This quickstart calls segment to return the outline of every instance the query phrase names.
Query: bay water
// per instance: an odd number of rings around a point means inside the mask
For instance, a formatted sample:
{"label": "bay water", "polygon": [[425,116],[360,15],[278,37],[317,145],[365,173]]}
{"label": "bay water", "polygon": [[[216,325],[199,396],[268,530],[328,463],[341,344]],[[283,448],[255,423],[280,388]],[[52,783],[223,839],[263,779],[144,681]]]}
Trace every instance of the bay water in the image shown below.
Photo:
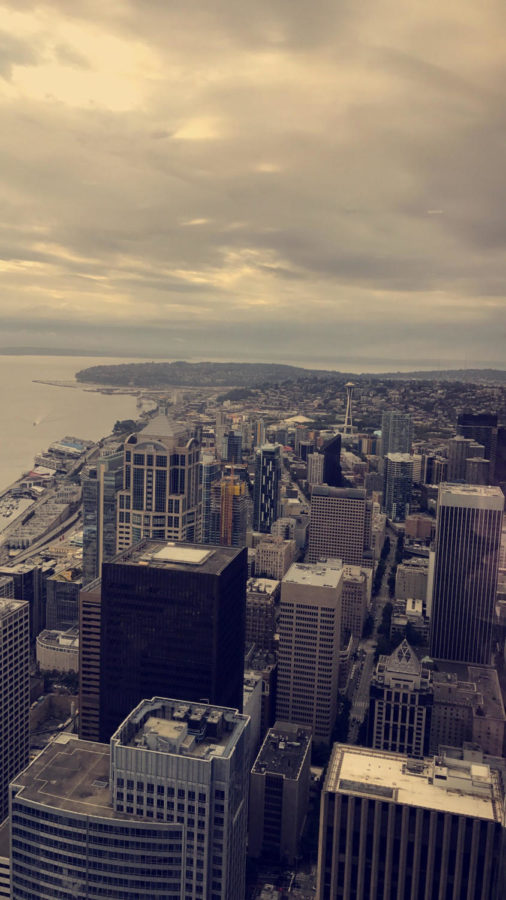
{"label": "bay water", "polygon": [[137,418],[136,398],[128,395],[109,395],[85,390],[85,386],[70,388],[38,383],[34,379],[72,382],[76,372],[91,365],[131,362],[136,360],[82,357],[22,356],[0,356],[0,490],[6,487],[32,468],[34,456],[48,447],[50,443],[68,435],[95,441],[111,433],[116,420]]}

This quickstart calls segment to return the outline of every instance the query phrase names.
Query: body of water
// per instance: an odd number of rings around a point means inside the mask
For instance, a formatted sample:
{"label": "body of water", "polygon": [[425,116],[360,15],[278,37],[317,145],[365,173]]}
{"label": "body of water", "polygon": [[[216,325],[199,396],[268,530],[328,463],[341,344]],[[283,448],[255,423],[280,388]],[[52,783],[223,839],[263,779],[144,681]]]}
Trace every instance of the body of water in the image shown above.
{"label": "body of water", "polygon": [[0,356],[0,489],[7,486],[32,467],[34,456],[65,435],[71,435],[91,440],[97,440],[111,433],[117,419],[137,418],[136,397],[123,395],[116,396],[87,391],[80,387],[75,389],[35,383],[34,378],[52,381],[73,381],[75,372],[92,365],[137,361],[84,357]]}

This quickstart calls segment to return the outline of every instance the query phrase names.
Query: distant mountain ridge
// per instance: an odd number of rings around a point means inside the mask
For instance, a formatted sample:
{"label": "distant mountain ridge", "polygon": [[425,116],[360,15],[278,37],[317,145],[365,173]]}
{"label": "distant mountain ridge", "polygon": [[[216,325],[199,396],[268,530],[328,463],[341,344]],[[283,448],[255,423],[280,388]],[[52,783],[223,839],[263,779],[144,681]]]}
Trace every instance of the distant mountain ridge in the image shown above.
{"label": "distant mountain ridge", "polygon": [[309,377],[319,379],[330,378],[359,380],[390,380],[451,381],[473,383],[491,383],[506,384],[506,371],[495,369],[469,369],[359,374],[342,372],[334,370],[318,370],[276,363],[189,362],[178,361],[174,362],[147,362],[92,366],[76,373],[76,381],[111,386],[150,388],[172,386],[216,386],[257,387],[265,384],[296,380]]}

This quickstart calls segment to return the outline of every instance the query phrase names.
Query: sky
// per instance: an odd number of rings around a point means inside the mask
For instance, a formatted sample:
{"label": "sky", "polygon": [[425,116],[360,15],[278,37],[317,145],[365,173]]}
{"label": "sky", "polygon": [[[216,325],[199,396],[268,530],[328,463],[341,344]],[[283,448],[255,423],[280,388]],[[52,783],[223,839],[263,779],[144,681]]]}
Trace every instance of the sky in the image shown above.
{"label": "sky", "polygon": [[506,204],[506,5],[503,0],[408,0],[256,0],[254,4],[233,0],[39,0],[0,1],[0,347],[67,348],[184,359],[235,359],[313,364],[344,370],[505,366]]}

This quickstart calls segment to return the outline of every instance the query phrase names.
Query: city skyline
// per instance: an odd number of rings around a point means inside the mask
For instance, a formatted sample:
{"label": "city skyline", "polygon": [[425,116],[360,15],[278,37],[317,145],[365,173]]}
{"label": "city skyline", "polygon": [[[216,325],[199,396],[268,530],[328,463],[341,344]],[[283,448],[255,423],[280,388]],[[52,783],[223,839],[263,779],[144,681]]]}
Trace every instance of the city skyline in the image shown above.
{"label": "city skyline", "polygon": [[497,2],[463,11],[461,5],[426,3],[401,19],[389,0],[356,8],[322,1],[309,13],[300,1],[287,7],[257,3],[254,22],[228,0],[211,8],[196,1],[180,9],[132,1],[112,7],[90,2],[72,4],[3,0],[0,69],[4,217],[1,249],[3,346],[82,347],[187,357],[234,354],[251,358],[350,358],[350,347],[364,360],[450,367],[502,364],[503,350],[499,317],[504,307],[502,140],[504,7]]}

